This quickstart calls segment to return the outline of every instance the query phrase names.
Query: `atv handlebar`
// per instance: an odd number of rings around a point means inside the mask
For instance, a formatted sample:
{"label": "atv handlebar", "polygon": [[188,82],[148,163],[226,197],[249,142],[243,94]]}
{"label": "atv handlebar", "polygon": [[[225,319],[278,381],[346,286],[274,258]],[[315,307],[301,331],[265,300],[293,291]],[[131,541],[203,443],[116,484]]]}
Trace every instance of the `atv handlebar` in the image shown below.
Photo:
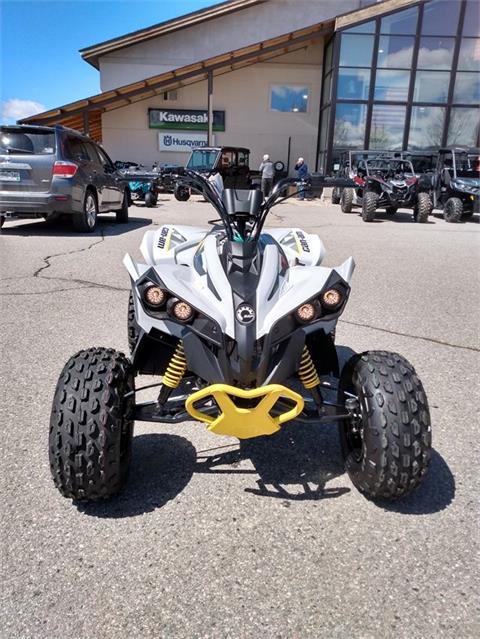
{"label": "atv handlebar", "polygon": [[[170,179],[180,185],[188,187],[202,194],[205,198],[217,211],[224,224],[228,239],[234,240],[236,235],[240,237],[242,241],[258,241],[261,232],[267,216],[273,206],[294,196],[303,191],[321,192],[326,187],[348,188],[355,186],[353,181],[347,178],[336,178],[326,177],[321,174],[314,174],[303,180],[299,180],[295,178],[284,178],[277,183],[268,197],[264,200],[258,199],[258,206],[256,210],[250,209],[247,214],[243,205],[239,211],[231,212],[231,205],[227,207],[221,195],[208,179],[201,174],[180,166],[175,173],[169,173]],[[294,184],[299,188],[292,193],[282,196],[285,189]]]}

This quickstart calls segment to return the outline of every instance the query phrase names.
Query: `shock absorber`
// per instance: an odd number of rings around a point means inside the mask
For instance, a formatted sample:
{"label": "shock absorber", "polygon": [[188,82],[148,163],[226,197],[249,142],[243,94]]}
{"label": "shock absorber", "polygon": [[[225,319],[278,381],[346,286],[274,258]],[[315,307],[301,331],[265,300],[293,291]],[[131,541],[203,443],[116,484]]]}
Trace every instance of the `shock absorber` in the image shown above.
{"label": "shock absorber", "polygon": [[187,368],[187,363],[184,351],[183,343],[180,340],[176,348],[164,373],[162,385],[157,401],[160,406],[164,404],[173,390],[178,387],[184,375]]}
{"label": "shock absorber", "polygon": [[298,374],[305,389],[309,390],[314,400],[319,408],[322,404],[323,400],[319,389],[320,381],[316,368],[308,349],[307,345],[305,345],[302,352]]}

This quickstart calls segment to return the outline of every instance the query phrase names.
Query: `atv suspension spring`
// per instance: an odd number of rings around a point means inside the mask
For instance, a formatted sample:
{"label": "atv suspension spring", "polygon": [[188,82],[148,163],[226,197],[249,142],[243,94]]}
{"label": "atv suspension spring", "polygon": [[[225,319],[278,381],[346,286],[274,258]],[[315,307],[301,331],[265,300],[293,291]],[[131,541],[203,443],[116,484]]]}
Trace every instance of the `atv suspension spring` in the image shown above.
{"label": "atv suspension spring", "polygon": [[304,346],[301,358],[298,374],[303,385],[308,390],[312,389],[320,384],[320,380],[315,366],[313,362],[307,346]]}
{"label": "atv suspension spring", "polygon": [[171,389],[177,388],[180,383],[187,368],[187,364],[183,347],[183,343],[180,341],[177,346],[175,351],[168,365],[163,377],[163,385]]}

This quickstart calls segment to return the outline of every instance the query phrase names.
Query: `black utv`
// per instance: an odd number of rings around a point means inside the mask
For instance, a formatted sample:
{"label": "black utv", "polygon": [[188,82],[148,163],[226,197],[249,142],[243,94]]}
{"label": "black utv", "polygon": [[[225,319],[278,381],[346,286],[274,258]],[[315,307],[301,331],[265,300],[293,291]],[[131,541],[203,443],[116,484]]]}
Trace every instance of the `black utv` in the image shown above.
{"label": "black utv", "polygon": [[[214,174],[219,173],[223,180],[224,188],[247,189],[251,189],[254,185],[254,177],[259,176],[259,172],[250,170],[249,161],[250,150],[242,147],[223,146],[221,147],[204,147],[192,149],[191,154],[186,166],[187,169],[196,171],[207,177]],[[182,201],[187,201],[191,193],[190,189],[177,183],[174,190],[174,194],[177,200]]]}
{"label": "black utv", "polygon": [[387,214],[395,214],[399,207],[413,209],[413,220],[420,223],[426,223],[433,207],[429,194],[430,182],[424,182],[417,177],[410,161],[399,159],[394,157],[378,156],[373,158],[360,161],[355,175],[353,179],[356,185],[354,189],[348,188],[343,190],[341,198],[341,208],[343,212],[350,213],[354,207],[361,207],[361,214],[364,222],[373,222],[378,208],[384,208]]}
{"label": "black utv", "polygon": [[451,148],[443,148],[439,150],[438,160],[433,182],[433,206],[435,211],[443,211],[444,220],[454,223],[480,212],[480,148],[453,147]]}

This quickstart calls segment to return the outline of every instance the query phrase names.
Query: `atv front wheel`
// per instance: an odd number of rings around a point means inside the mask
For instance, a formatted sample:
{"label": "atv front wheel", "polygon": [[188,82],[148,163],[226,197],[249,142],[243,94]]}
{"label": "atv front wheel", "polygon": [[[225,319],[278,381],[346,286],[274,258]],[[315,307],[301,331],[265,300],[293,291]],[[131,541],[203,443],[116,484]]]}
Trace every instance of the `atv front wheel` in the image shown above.
{"label": "atv front wheel", "polygon": [[426,223],[430,214],[432,210],[432,205],[429,194],[422,192],[418,194],[416,205],[414,211],[414,221],[418,223]]}
{"label": "atv front wheel", "polygon": [[343,422],[340,427],[341,445],[347,471],[353,484],[368,497],[374,499],[378,498],[395,499],[408,494],[421,483],[427,471],[431,453],[431,433],[429,409],[423,385],[409,362],[399,354],[380,351],[369,351],[351,358],[344,368],[340,381],[338,402],[344,405],[349,392],[357,397],[359,405],[350,420]]}
{"label": "atv front wheel", "polygon": [[343,188],[340,199],[341,209],[342,213],[351,213],[352,211],[353,205],[354,193],[353,189],[349,188]]}
{"label": "atv front wheel", "polygon": [[378,195],[372,191],[368,191],[363,194],[362,205],[362,217],[365,222],[372,222],[375,218],[375,214],[377,207],[378,199]]}
{"label": "atv front wheel", "polygon": [[78,353],[67,362],[60,376],[54,397],[50,423],[49,450],[50,465],[54,483],[63,496],[76,500],[93,501],[109,498],[120,490],[125,482],[129,467],[134,424],[129,415],[133,407],[134,397],[125,398],[126,394],[134,390],[134,374],[130,363],[123,354],[107,348],[92,348]]}
{"label": "atv front wheel", "polygon": [[331,200],[332,204],[339,204],[341,199],[341,193],[339,188],[338,187],[334,187],[332,193]]}
{"label": "atv front wheel", "polygon": [[463,205],[462,201],[458,198],[452,197],[447,200],[444,207],[444,217],[445,221],[452,223],[460,222],[462,216],[463,210]]}

